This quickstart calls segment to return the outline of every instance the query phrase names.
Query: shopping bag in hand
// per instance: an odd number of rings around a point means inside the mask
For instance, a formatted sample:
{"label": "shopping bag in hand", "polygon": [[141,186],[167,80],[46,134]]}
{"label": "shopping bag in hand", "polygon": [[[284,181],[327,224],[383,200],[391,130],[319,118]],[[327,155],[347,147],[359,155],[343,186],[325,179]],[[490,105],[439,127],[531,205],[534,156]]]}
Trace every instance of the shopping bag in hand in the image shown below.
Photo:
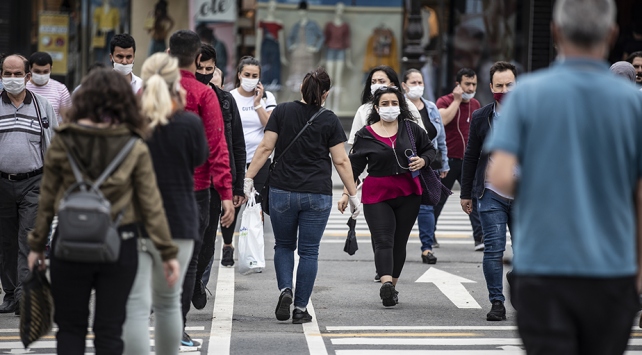
{"label": "shopping bag in hand", "polygon": [[255,202],[256,192],[253,192],[248,201],[245,210],[242,215],[242,220],[239,231],[239,240],[238,244],[239,262],[238,266],[239,272],[243,274],[256,273],[260,273],[265,266],[264,251],[264,236],[261,206]]}
{"label": "shopping bag in hand", "polygon": [[44,271],[34,269],[23,283],[23,290],[20,305],[20,338],[25,348],[43,336],[49,333],[52,327],[53,319],[53,300],[51,292],[51,287],[47,279]]}
{"label": "shopping bag in hand", "polygon": [[354,255],[358,248],[355,229],[356,227],[356,220],[350,217],[347,223],[349,229],[347,237],[345,242],[344,251],[350,255]]}

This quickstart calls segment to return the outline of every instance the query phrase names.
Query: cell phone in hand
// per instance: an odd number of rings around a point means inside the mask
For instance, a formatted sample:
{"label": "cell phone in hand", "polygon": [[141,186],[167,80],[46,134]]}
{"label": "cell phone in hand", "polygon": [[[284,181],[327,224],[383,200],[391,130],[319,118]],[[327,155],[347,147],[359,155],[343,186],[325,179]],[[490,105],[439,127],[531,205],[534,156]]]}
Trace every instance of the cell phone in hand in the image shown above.
{"label": "cell phone in hand", "polygon": [[[410,156],[408,151],[405,152],[407,153],[405,153],[408,159],[409,168],[412,162],[411,158],[416,157],[416,155],[414,152],[410,151]],[[418,170],[414,171],[411,171],[412,178],[414,178],[420,175],[420,171]]]}

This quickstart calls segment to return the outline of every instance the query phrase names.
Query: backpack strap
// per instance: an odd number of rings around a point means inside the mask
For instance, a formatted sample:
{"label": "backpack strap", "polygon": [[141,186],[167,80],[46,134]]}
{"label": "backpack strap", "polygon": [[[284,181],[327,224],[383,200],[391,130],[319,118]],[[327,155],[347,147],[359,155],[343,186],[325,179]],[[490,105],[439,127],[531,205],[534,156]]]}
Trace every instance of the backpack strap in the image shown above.
{"label": "backpack strap", "polygon": [[74,176],[78,185],[82,191],[86,191],[86,184],[83,178],[79,168],[75,160],[69,151],[67,151],[67,157],[71,166]]}
{"label": "backpack strap", "polygon": [[139,138],[137,137],[131,137],[115,158],[114,158],[108,166],[98,178],[92,185],[92,188],[98,190],[102,184],[111,174],[116,168],[125,158],[129,153]]}

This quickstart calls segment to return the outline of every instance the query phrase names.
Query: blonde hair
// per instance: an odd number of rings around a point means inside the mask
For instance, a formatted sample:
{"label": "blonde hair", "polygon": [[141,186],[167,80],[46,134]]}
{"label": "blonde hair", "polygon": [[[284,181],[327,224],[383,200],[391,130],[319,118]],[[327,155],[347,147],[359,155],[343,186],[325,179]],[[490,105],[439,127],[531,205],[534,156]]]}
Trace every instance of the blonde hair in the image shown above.
{"label": "blonde hair", "polygon": [[152,129],[160,125],[165,125],[169,123],[168,118],[173,112],[173,103],[172,96],[179,97],[177,87],[180,81],[180,74],[178,64],[178,60],[165,53],[158,52],[152,55],[145,61],[142,67],[141,76],[143,80],[143,91],[141,100],[142,114],[149,119],[149,128]]}

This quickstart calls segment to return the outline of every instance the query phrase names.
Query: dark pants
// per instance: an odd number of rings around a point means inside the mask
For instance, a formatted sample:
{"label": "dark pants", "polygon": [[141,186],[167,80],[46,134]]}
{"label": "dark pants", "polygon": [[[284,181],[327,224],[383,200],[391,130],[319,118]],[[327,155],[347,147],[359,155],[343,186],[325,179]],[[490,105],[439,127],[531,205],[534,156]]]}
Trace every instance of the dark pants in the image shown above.
{"label": "dark pants", "polygon": [[390,275],[394,278],[399,278],[404,265],[406,257],[406,246],[411,231],[419,212],[421,196],[415,195],[400,197],[373,204],[363,204],[364,215],[370,231],[375,253],[375,265],[377,272],[380,276]]}
{"label": "dark pants", "polygon": [[[217,229],[219,225],[219,220],[221,213],[221,201],[220,196],[215,189],[211,188],[210,216],[209,220],[210,222],[204,234],[202,247],[199,254],[196,276],[196,280],[202,279],[206,286],[208,282],[215,250],[215,245]],[[258,172],[254,179],[254,185],[256,190],[260,193],[268,177],[271,161],[269,158],[262,168]],[[241,207],[235,208],[235,219],[229,227],[221,227],[224,244],[232,244],[233,240],[233,236]],[[257,196],[257,203],[261,202],[261,196]]]}
{"label": "dark pants", "polygon": [[21,181],[12,181],[0,177],[0,280],[6,293],[4,300],[9,301],[16,299],[20,300],[23,280],[28,276],[29,272],[27,259],[29,252],[27,241],[27,235],[29,230],[33,229],[37,213],[41,174]]}
{"label": "dark pants", "polygon": [[[52,292],[55,309],[54,320],[59,329],[56,335],[57,343],[57,353],[68,355],[81,355],[85,353],[85,345],[88,326],[89,310],[91,291],[95,288],[95,316],[92,329],[95,335],[94,346],[97,354],[122,354],[124,345],[121,338],[123,325],[126,317],[126,303],[136,275],[138,262],[137,237],[122,241],[119,259],[116,263],[83,263],[66,261],[58,259],[51,253],[50,271]],[[54,251],[56,242],[54,237]]]}
{"label": "dark pants", "polygon": [[187,314],[189,312],[195,284],[197,267],[199,255],[203,242],[203,236],[209,223],[210,191],[209,189],[204,189],[195,192],[194,194],[198,205],[199,221],[198,239],[194,243],[194,247],[191,259],[185,276],[181,298],[182,306],[183,324],[185,327]]}
{"label": "dark pants", "polygon": [[[454,185],[455,181],[458,181],[461,187],[462,175],[462,171],[463,159],[448,158],[450,170],[442,182],[450,190]],[[473,237],[475,242],[482,242],[483,234],[481,224],[479,218],[477,206],[477,200],[473,197],[472,211],[469,217],[473,231]],[[436,228],[438,219],[444,206],[447,201],[449,196],[446,194],[434,208],[435,220],[435,230]]]}
{"label": "dark pants", "polygon": [[525,276],[515,275],[511,290],[512,303],[516,306],[518,329],[528,355],[587,355],[622,354],[626,349],[634,317],[640,306],[636,290],[634,277],[610,278],[550,277]]}

